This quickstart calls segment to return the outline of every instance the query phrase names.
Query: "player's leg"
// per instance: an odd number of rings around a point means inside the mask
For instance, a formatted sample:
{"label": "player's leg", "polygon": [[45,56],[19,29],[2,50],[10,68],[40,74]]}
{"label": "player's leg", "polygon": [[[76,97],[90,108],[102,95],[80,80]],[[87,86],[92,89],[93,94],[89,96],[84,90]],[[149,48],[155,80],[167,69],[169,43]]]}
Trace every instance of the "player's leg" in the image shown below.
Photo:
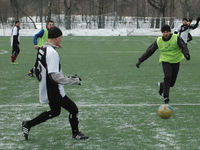
{"label": "player's leg", "polygon": [[175,84],[179,70],[180,63],[174,63],[176,64],[172,64],[172,77],[170,87],[173,87]]}
{"label": "player's leg", "polygon": [[34,73],[35,67],[34,67],[30,69],[27,75],[31,77],[34,77]]}
{"label": "player's leg", "polygon": [[160,96],[163,96],[163,86],[164,82],[158,82],[159,91],[158,91]]}
{"label": "player's leg", "polygon": [[46,111],[42,113],[33,119],[32,120],[24,121],[22,123],[22,129],[25,139],[28,140],[28,135],[31,127],[35,126],[41,123],[46,121],[47,120],[55,117],[59,115],[61,111],[60,100],[62,99],[57,99],[55,100],[51,100],[49,104],[50,108],[50,110],[48,111]]}
{"label": "player's leg", "polygon": [[18,54],[19,56],[20,50],[19,45],[17,43],[15,50],[16,48],[15,59],[16,61]]}
{"label": "player's leg", "polygon": [[12,49],[11,60],[11,61],[13,65],[20,51],[18,44],[17,45],[14,41]]}
{"label": "player's leg", "polygon": [[14,45],[17,45],[13,43],[11,57],[11,62],[14,63],[15,62],[15,58],[16,52],[15,50],[16,46]]}
{"label": "player's leg", "polygon": [[171,82],[172,76],[172,65],[170,63],[164,62],[162,64],[163,68],[164,76],[163,93],[164,101],[165,103],[169,103],[169,94]]}
{"label": "player's leg", "polygon": [[64,96],[61,102],[61,106],[69,112],[69,120],[72,130],[72,137],[75,139],[88,139],[88,136],[85,136],[84,134],[79,131],[78,124],[79,123],[78,120],[78,107],[76,105],[69,97],[65,96],[65,98]]}

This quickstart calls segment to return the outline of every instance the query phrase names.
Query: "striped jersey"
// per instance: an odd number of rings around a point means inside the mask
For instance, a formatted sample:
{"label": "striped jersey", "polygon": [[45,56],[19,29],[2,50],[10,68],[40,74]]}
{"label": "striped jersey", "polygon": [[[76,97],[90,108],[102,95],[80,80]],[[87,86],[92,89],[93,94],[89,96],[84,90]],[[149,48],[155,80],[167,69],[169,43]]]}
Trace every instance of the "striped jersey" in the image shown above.
{"label": "striped jersey", "polygon": [[51,99],[53,100],[64,97],[66,95],[64,90],[64,86],[55,82],[51,77],[50,74],[53,73],[62,73],[59,56],[53,45],[49,43],[46,43],[43,47],[38,50],[36,63],[35,66],[35,72],[37,77],[39,81],[39,98],[41,103],[48,103],[50,100]]}

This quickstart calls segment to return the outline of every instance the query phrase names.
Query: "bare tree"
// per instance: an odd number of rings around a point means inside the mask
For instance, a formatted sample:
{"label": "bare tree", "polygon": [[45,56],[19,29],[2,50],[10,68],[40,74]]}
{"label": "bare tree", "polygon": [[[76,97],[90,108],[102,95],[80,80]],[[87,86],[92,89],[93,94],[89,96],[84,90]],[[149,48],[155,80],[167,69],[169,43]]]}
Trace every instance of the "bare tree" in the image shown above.
{"label": "bare tree", "polygon": [[[162,17],[165,17],[166,17],[166,12],[167,4],[168,0],[148,0],[148,2],[151,6],[157,10],[158,10],[158,15],[160,16],[162,13]],[[156,19],[156,28],[159,28],[160,26],[160,19],[158,19],[160,18]],[[165,19],[163,18],[162,20],[162,25],[165,24]]]}
{"label": "bare tree", "polygon": [[47,20],[51,20],[51,15],[52,11],[51,13],[52,5],[53,0],[48,0],[48,9]]}
{"label": "bare tree", "polygon": [[10,0],[10,3],[13,11],[13,15],[15,19],[15,20],[19,20],[19,5],[17,0]]}
{"label": "bare tree", "polygon": [[67,29],[71,29],[71,6],[72,0],[64,0],[65,12],[65,19],[64,17],[65,25],[66,30]]}
{"label": "bare tree", "polygon": [[99,1],[98,5],[99,3],[98,10],[98,28],[104,28],[105,26],[105,22],[104,9],[104,0],[99,0]]}
{"label": "bare tree", "polygon": [[191,17],[192,17],[192,8],[191,4],[192,4],[191,0],[180,0],[181,6],[182,4],[183,16],[188,18]]}
{"label": "bare tree", "polygon": [[171,0],[170,3],[170,15],[171,19],[170,20],[170,24],[171,28],[174,28],[174,17],[173,19],[174,15],[175,5],[174,4],[174,0]]}

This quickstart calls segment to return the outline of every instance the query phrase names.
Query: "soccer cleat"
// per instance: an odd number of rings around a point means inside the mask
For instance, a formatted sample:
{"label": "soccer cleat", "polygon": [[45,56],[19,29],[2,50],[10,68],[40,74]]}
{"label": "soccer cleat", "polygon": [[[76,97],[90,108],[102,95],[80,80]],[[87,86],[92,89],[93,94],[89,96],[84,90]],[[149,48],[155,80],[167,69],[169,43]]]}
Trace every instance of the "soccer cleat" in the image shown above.
{"label": "soccer cleat", "polygon": [[28,136],[30,129],[31,128],[27,125],[27,121],[23,121],[22,124],[22,129],[23,135],[25,138],[25,140],[28,140]]}
{"label": "soccer cleat", "polygon": [[20,63],[17,62],[11,62],[11,64],[16,65]]}
{"label": "soccer cleat", "polygon": [[164,102],[165,104],[169,104],[169,98],[164,98]]}
{"label": "soccer cleat", "polygon": [[31,77],[34,77],[33,72],[29,71],[29,73],[27,75]]}
{"label": "soccer cleat", "polygon": [[163,87],[162,83],[158,82],[159,91],[159,95],[162,96],[163,96]]}
{"label": "soccer cleat", "polygon": [[73,139],[82,140],[88,139],[89,137],[84,135],[83,133],[79,132],[77,133],[72,135],[72,137]]}

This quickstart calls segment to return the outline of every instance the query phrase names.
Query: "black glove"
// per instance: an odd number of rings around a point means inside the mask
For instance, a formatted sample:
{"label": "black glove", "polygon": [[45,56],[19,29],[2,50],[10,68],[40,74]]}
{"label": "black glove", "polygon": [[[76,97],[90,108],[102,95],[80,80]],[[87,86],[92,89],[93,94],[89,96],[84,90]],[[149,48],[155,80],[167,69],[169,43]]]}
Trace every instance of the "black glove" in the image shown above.
{"label": "black glove", "polygon": [[139,60],[136,64],[136,66],[138,69],[141,63]]}
{"label": "black glove", "polygon": [[200,17],[199,18],[198,16],[197,21],[200,21]]}
{"label": "black glove", "polygon": [[188,60],[189,62],[190,58],[190,54],[186,54],[185,56],[186,60]]}

